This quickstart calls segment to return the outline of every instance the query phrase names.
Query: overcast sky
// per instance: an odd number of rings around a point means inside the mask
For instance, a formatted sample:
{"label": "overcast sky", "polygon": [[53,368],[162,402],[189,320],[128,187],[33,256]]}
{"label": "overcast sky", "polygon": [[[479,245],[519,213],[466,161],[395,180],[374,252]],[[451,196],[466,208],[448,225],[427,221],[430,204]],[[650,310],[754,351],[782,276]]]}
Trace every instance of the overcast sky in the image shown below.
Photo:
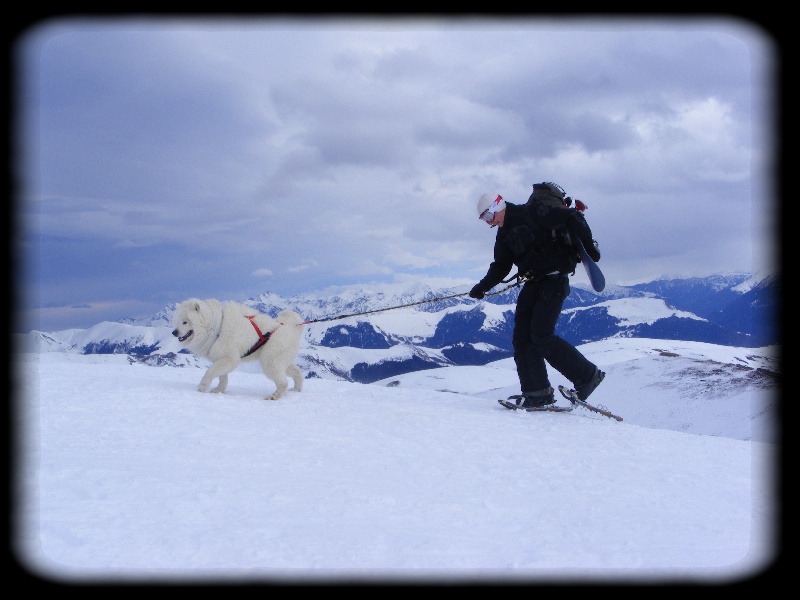
{"label": "overcast sky", "polygon": [[589,206],[586,215],[602,252],[601,266],[609,283],[628,284],[664,276],[697,276],[734,271],[754,273],[775,266],[775,87],[780,77],[776,41],[755,23],[728,18],[390,18],[334,19],[117,17],[101,19],[60,18],[41,22],[22,32],[13,44],[17,199],[18,317],[13,330],[57,330],[123,318],[150,316],[167,304],[197,296],[241,300],[269,291],[285,296],[360,283],[446,277],[478,282],[490,263],[495,232],[477,219],[476,201],[483,192],[498,192],[511,203],[525,203],[535,182],[553,180]]}

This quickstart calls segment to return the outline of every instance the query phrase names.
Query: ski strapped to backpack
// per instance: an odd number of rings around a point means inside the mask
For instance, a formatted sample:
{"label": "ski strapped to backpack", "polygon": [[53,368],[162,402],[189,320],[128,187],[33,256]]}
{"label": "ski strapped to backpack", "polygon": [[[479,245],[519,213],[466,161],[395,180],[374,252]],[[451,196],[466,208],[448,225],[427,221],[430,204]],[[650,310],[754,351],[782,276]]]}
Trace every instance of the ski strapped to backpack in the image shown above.
{"label": "ski strapped to backpack", "polygon": [[[602,292],[605,286],[605,277],[601,270],[594,260],[589,256],[581,240],[576,240],[582,263],[588,276],[593,289],[597,292]],[[588,208],[581,200],[575,200],[575,207],[578,212],[582,213]],[[599,254],[596,241],[592,240],[596,250]],[[568,197],[568,207],[571,203],[572,199]]]}

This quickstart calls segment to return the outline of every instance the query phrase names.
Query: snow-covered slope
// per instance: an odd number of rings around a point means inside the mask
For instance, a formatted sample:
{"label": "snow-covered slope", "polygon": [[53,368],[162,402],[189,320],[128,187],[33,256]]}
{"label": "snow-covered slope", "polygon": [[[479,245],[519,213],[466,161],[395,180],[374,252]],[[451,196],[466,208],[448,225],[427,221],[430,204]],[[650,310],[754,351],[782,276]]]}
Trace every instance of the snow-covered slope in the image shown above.
{"label": "snow-covered slope", "polygon": [[761,574],[777,557],[776,445],[760,442],[775,423],[775,390],[764,371],[775,359],[766,351],[659,340],[614,339],[588,344],[581,349],[610,373],[591,398],[624,417],[622,423],[580,409],[566,414],[510,412],[495,402],[514,388],[515,374],[508,362],[430,370],[371,385],[317,379],[307,380],[305,389],[274,402],[262,399],[272,388],[262,374],[235,372],[225,395],[196,392],[200,368],[151,368],[122,355],[82,355],[60,352],[17,355],[14,424],[19,434],[13,556],[33,576],[55,584],[219,583],[565,583],[732,584]]}
{"label": "snow-covered slope", "polygon": [[[730,347],[694,342],[682,342],[646,339],[611,339],[579,346],[580,350],[608,374],[591,399],[592,403],[603,405],[624,418],[626,422],[649,428],[677,430],[690,433],[771,442],[777,441],[776,425],[780,415],[780,369],[776,346],[756,349]],[[374,385],[475,395],[491,401],[520,393],[513,359],[505,359],[482,366],[463,366],[419,371],[377,381]],[[560,375],[548,366],[552,386],[570,384]]]}

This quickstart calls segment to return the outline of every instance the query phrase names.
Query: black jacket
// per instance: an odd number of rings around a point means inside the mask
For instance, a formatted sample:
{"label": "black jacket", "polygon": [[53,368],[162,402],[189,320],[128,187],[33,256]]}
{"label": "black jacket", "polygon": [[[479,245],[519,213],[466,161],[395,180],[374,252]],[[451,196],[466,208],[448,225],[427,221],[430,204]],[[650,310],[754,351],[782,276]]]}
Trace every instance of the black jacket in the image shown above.
{"label": "black jacket", "polygon": [[[542,236],[552,236],[568,232],[575,238],[580,239],[588,253],[596,262],[600,257],[593,243],[592,232],[582,213],[574,208],[546,205],[538,202],[522,205],[516,205],[507,203],[503,226],[498,228],[494,248],[494,259],[485,276],[479,283],[480,288],[487,291],[503,281],[515,264],[520,274],[531,273],[535,278],[556,271],[564,274],[573,272],[579,258],[577,247],[573,246],[571,250],[560,243],[558,252],[542,249],[542,245],[534,241]],[[564,255],[557,256],[562,250]]]}

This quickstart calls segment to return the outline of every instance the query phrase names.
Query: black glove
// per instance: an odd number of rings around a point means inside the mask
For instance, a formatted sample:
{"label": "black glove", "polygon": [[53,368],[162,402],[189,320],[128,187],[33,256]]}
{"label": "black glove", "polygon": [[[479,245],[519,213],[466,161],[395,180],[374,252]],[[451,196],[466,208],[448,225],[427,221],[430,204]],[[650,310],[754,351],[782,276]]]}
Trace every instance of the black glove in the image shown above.
{"label": "black glove", "polygon": [[485,295],[485,291],[480,284],[476,284],[469,293],[469,297],[476,299],[483,299]]}
{"label": "black glove", "polygon": [[594,262],[599,262],[601,255],[600,256],[599,246],[596,240],[592,240],[592,244],[586,248],[587,254],[591,257]]}

